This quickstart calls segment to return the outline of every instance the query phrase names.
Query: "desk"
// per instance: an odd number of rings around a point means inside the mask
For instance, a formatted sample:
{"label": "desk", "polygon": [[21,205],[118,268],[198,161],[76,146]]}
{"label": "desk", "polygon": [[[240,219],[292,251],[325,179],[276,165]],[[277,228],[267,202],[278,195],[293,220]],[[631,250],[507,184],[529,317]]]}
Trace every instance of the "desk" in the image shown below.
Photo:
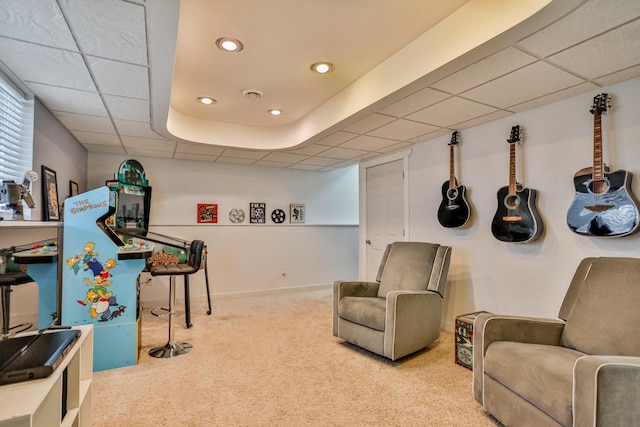
{"label": "desk", "polygon": [[[58,367],[48,378],[7,385],[0,386],[0,425],[8,427],[48,427],[61,425],[68,426],[91,427],[91,403],[93,372],[93,325],[83,325],[75,328],[81,330],[81,336]],[[66,413],[63,415],[63,402],[66,402]]]}

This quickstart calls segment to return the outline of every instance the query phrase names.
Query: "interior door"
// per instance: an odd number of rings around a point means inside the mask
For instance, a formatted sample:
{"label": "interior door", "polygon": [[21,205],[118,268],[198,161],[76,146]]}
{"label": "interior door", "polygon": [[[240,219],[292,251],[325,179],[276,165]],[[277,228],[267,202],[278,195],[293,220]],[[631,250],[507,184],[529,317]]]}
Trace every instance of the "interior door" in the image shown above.
{"label": "interior door", "polygon": [[366,280],[371,281],[375,280],[381,259],[387,244],[404,240],[404,193],[404,163],[402,159],[366,168]]}

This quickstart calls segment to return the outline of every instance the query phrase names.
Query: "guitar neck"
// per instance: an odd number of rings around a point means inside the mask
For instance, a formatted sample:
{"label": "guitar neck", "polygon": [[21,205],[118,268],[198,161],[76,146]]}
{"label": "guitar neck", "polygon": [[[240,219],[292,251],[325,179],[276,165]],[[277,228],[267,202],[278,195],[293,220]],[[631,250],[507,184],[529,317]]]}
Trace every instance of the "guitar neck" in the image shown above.
{"label": "guitar neck", "polygon": [[601,113],[594,113],[594,134],[593,153],[594,157],[593,162],[593,181],[602,181],[604,178],[604,165],[603,158],[602,139]]}
{"label": "guitar neck", "polygon": [[450,172],[449,185],[449,189],[453,190],[455,187],[455,183],[454,162],[454,146],[450,144]]}
{"label": "guitar neck", "polygon": [[510,148],[510,154],[509,177],[509,186],[508,193],[511,197],[516,195],[516,164],[515,148],[516,142],[514,142],[509,144]]}

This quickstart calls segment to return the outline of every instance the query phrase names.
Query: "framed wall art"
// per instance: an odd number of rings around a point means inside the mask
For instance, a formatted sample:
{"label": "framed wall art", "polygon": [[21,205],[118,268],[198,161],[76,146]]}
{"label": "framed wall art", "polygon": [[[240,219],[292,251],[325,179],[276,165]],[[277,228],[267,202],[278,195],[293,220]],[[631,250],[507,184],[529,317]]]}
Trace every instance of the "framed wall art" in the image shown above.
{"label": "framed wall art", "polygon": [[250,223],[264,224],[266,215],[266,203],[250,203]]}
{"label": "framed wall art", "polygon": [[79,194],[79,187],[77,182],[70,180],[69,183],[69,196],[72,197],[78,194]]}
{"label": "framed wall art", "polygon": [[290,204],[290,223],[304,223],[305,221],[305,205],[303,204]]}
{"label": "framed wall art", "polygon": [[58,197],[57,178],[55,171],[43,165],[42,166],[42,189],[43,195],[42,199],[45,206],[43,211],[44,221],[59,221],[60,217]]}
{"label": "framed wall art", "polygon": [[197,223],[218,223],[218,204],[197,204]]}

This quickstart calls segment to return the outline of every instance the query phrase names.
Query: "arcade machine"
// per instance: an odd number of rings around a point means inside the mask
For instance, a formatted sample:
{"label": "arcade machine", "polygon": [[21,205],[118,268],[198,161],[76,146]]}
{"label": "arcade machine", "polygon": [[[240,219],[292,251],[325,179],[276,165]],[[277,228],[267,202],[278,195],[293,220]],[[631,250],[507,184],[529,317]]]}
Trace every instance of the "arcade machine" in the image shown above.
{"label": "arcade machine", "polygon": [[[116,194],[116,214],[107,220],[106,224],[114,230],[124,241],[142,239],[154,244],[155,250],[148,264],[148,266],[185,263],[191,242],[178,238],[148,231],[151,200],[151,188],[148,184],[144,169],[138,161],[131,159],[122,163],[114,180],[106,181],[106,185]],[[190,314],[188,275],[184,277],[184,284],[186,328],[191,327]],[[207,314],[211,314],[211,304],[206,259],[203,260],[208,301],[208,309]]]}
{"label": "arcade machine", "polygon": [[154,248],[144,241],[125,242],[106,224],[116,211],[117,193],[104,186],[69,198],[65,200],[64,227],[62,306],[62,324],[71,326],[83,324],[94,324],[94,371],[137,364],[140,345],[139,326],[138,278]]}

